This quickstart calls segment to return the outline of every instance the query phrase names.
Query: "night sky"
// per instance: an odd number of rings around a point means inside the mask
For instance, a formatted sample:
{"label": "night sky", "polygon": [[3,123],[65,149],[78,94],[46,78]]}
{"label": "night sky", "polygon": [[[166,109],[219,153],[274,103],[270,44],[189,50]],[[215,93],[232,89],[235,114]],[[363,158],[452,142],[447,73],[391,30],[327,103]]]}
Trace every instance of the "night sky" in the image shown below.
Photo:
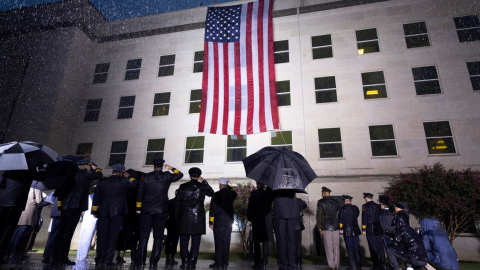
{"label": "night sky", "polygon": [[[109,21],[125,19],[129,18],[149,15],[196,7],[201,3],[205,5],[212,5],[216,0],[90,0],[103,14]],[[59,0],[0,0],[0,11],[12,9],[39,4],[58,1]],[[232,2],[236,0],[217,0],[218,3]]]}

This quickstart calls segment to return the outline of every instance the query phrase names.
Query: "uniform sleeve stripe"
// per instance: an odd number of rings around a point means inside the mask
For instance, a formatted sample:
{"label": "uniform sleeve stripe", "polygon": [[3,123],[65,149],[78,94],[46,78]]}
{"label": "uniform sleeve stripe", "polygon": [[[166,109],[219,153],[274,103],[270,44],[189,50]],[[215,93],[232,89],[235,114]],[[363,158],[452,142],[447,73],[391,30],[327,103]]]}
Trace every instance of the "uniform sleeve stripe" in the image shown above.
{"label": "uniform sleeve stripe", "polygon": [[97,211],[98,210],[98,206],[92,206],[92,210],[95,211]]}
{"label": "uniform sleeve stripe", "polygon": [[136,205],[136,207],[140,208],[141,206],[142,208],[142,202],[137,202]]}

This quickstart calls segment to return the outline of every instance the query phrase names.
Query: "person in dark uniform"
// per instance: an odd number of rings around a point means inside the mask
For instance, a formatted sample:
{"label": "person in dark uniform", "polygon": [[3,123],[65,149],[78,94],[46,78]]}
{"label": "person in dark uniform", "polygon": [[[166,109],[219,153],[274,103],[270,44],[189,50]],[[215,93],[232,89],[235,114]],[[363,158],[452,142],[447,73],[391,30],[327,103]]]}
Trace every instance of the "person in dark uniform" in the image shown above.
{"label": "person in dark uniform", "polygon": [[165,247],[166,261],[166,265],[173,266],[179,264],[174,258],[177,252],[178,240],[179,242],[178,226],[175,215],[175,204],[177,197],[178,192],[178,188],[175,192],[175,198],[168,200],[168,208],[167,231],[167,235]]}
{"label": "person in dark uniform", "polygon": [[[201,177],[201,169],[194,167],[189,170],[191,181],[180,185],[179,190],[175,204],[175,212],[180,238],[180,253],[182,261],[181,269],[195,269],[197,261],[201,239],[201,235],[206,234],[206,225],[204,201],[205,201],[205,195],[210,197],[214,195],[214,191],[205,179]],[[187,249],[191,238],[192,240],[190,251]]]}
{"label": "person in dark uniform", "polygon": [[97,266],[114,266],[113,260],[115,253],[115,249],[121,225],[122,225],[123,215],[128,214],[128,207],[126,199],[127,190],[132,190],[136,188],[136,182],[134,178],[125,173],[125,167],[121,164],[116,164],[111,166],[113,171],[111,176],[104,179],[98,183],[95,189],[93,197],[91,214],[98,219],[97,224],[97,245],[95,262]]}
{"label": "person in dark uniform", "polygon": [[74,181],[74,186],[68,190],[62,190],[61,194],[56,194],[58,199],[58,209],[61,216],[61,220],[57,235],[55,239],[52,261],[53,265],[75,265],[75,262],[71,262],[68,258],[68,253],[70,249],[71,241],[82,212],[88,210],[88,200],[91,181],[103,178],[103,172],[96,165],[92,163],[90,158],[89,158],[78,161],[77,164],[80,170],[74,175],[73,179],[68,179],[65,181]]}
{"label": "person in dark uniform", "polygon": [[[268,262],[269,242],[273,242],[272,206],[272,190],[262,184],[257,183],[257,189],[252,191],[249,198],[247,213],[248,220],[252,223],[253,245],[255,263],[251,268],[258,269],[266,269]],[[262,243],[263,249],[263,253],[260,247]]]}
{"label": "person in dark uniform", "polygon": [[31,170],[19,171],[5,171],[1,177],[0,175],[0,188],[5,190],[0,198],[0,264],[6,264],[8,261],[4,259],[11,240],[22,212],[25,208],[28,196],[33,179],[40,180],[43,175],[39,174],[35,168]]}
{"label": "person in dark uniform", "polygon": [[296,190],[274,190],[273,193],[274,202],[273,217],[273,222],[277,244],[277,262],[279,269],[286,270],[291,270],[295,269],[295,224],[299,215],[297,198],[295,197]]}
{"label": "person in dark uniform", "polygon": [[383,241],[385,248],[391,245],[392,243],[392,239],[387,235],[384,233],[388,230],[392,232],[396,231],[395,230],[392,225],[392,220],[393,222],[394,215],[389,209],[389,203],[388,198],[383,195],[382,194],[379,198],[379,202],[382,210],[381,209],[380,217],[380,221],[383,232]]}
{"label": "person in dark uniform", "polygon": [[236,192],[228,185],[229,179],[220,176],[219,183],[219,191],[215,192],[215,193],[211,200],[209,218],[209,227],[214,231],[215,253],[214,263],[209,268],[217,268],[226,269],[228,265],[229,254],[234,212],[233,207],[234,200],[238,197]]}
{"label": "person in dark uniform", "polygon": [[394,207],[395,213],[397,214],[401,211],[405,213],[404,218],[405,218],[407,223],[410,224],[410,223],[409,215],[408,206],[406,202],[395,202]]}
{"label": "person in dark uniform", "polygon": [[303,262],[302,261],[302,231],[306,229],[305,228],[303,220],[303,214],[301,213],[303,209],[307,208],[307,205],[305,201],[297,197],[299,215],[296,222],[295,227],[295,269],[297,270],[301,270]]}
{"label": "person in dark uniform", "polygon": [[358,207],[352,204],[352,197],[348,195],[343,195],[345,205],[341,207],[339,215],[340,231],[343,235],[343,236],[347,251],[349,263],[347,270],[361,270],[360,250],[359,243],[359,235],[361,235],[361,231],[358,224],[358,219],[360,211]]}
{"label": "person in dark uniform", "polygon": [[362,205],[362,233],[366,235],[371,257],[373,264],[373,269],[377,270],[379,269],[386,270],[385,257],[385,250],[383,242],[383,231],[380,222],[380,217],[381,207],[376,203],[372,200],[374,194],[368,193],[363,193],[366,203]]}
{"label": "person in dark uniform", "polygon": [[[151,230],[153,229],[153,233],[154,241],[150,259],[150,267],[156,267],[160,258],[162,248],[164,232],[168,215],[168,193],[171,183],[179,180],[183,177],[183,173],[169,165],[165,164],[163,159],[155,158],[153,162],[154,164],[154,171],[145,175],[143,179],[139,184],[137,196],[137,213],[141,214],[140,235],[140,239],[136,253],[136,265],[145,265],[146,257],[146,248]],[[173,173],[161,171],[164,167],[167,170],[171,170]]]}
{"label": "person in dark uniform", "polygon": [[59,225],[61,218],[61,217],[58,211],[58,204],[57,199],[54,195],[53,197],[54,192],[51,192],[44,201],[50,202],[52,205],[51,214],[50,212],[51,222],[51,230],[47,240],[47,242],[45,246],[42,263],[49,264],[50,264],[50,257],[52,256],[55,239],[57,234]]}
{"label": "person in dark uniform", "polygon": [[338,218],[338,214],[340,210],[340,205],[335,199],[330,196],[331,190],[326,187],[322,187],[322,196],[324,197],[317,202],[317,214],[316,212],[317,225],[324,240],[325,251],[328,263],[328,267],[331,269],[338,269],[340,264],[340,257],[339,230],[340,230]]}

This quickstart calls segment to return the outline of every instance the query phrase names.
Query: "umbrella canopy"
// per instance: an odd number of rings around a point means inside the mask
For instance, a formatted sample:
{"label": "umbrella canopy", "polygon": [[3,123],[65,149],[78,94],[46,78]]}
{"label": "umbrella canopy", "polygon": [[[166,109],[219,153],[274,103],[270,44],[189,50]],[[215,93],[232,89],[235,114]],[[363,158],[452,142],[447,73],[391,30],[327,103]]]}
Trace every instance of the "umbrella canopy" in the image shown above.
{"label": "umbrella canopy", "polygon": [[48,189],[57,189],[61,187],[69,176],[73,176],[78,170],[78,166],[75,163],[83,158],[69,155],[62,158],[58,161],[54,163],[47,166],[45,172],[46,172],[45,187]]}
{"label": "umbrella canopy", "polygon": [[57,158],[57,153],[48,147],[42,144],[28,141],[22,142],[12,142],[0,145],[0,171],[23,170],[27,170],[35,168],[38,166],[46,164],[55,162],[56,156]]}
{"label": "umbrella canopy", "polygon": [[312,180],[313,181],[317,176],[304,157],[300,154],[283,147],[265,147],[242,160],[246,172],[246,176],[275,190],[280,189],[294,189],[302,192]]}

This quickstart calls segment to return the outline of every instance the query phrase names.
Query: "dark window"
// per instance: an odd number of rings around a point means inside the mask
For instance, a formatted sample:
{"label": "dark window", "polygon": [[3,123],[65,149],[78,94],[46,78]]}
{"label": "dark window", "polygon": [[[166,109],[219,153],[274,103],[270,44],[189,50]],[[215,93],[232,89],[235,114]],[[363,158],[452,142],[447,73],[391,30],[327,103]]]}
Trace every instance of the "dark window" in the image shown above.
{"label": "dark window", "polygon": [[189,113],[200,113],[201,105],[201,101],[202,89],[196,89],[198,90],[193,90],[191,91],[190,100],[190,106]]}
{"label": "dark window", "polygon": [[315,78],[315,89],[316,103],[322,103],[337,102],[336,84],[334,76],[328,76],[330,77],[325,77]]}
{"label": "dark window", "polygon": [[125,78],[125,80],[134,80],[139,79],[140,72],[142,61],[142,59],[136,59],[132,60],[129,60],[127,63]]}
{"label": "dark window", "polygon": [[125,119],[132,118],[133,114],[134,107],[135,101],[135,96],[128,96],[124,97],[121,97],[120,100],[119,109],[117,117],[117,119]]}
{"label": "dark window", "polygon": [[438,94],[442,92],[441,91],[440,83],[438,77],[437,71],[435,66],[427,66],[429,67],[424,67],[412,68],[412,69],[417,96],[418,95]]}
{"label": "dark window", "polygon": [[283,40],[285,41],[278,41],[274,42],[274,63],[277,64],[281,63],[285,63],[289,62],[289,47],[288,40]]}
{"label": "dark window", "polygon": [[393,127],[392,125],[381,125],[377,126],[369,126],[370,137],[372,152],[372,156],[396,156],[397,152],[395,139]]}
{"label": "dark window", "polygon": [[316,36],[312,37],[312,49],[313,59],[318,59],[329,58],[333,57],[333,49],[332,44],[331,35],[323,35],[321,36]]}
{"label": "dark window", "polygon": [[204,147],[205,136],[197,136],[195,137],[187,137],[186,148],[185,159],[185,163],[203,163]]}
{"label": "dark window", "polygon": [[227,145],[227,162],[235,162],[242,161],[245,157],[246,159],[247,149],[247,136],[245,135],[230,135],[228,136]]}
{"label": "dark window", "polygon": [[204,51],[196,51],[194,57],[194,68],[193,72],[195,73],[199,72],[203,72],[203,65],[204,55]]}
{"label": "dark window", "polygon": [[77,146],[76,152],[76,156],[84,158],[90,158],[93,146],[93,143],[79,143]]}
{"label": "dark window", "polygon": [[164,154],[165,140],[166,139],[149,139],[148,141],[147,148],[147,152],[146,156],[145,165],[153,165],[153,161],[155,158],[159,158],[163,159]]}
{"label": "dark window", "polygon": [[467,65],[473,90],[476,91],[480,90],[480,61],[476,61],[474,62],[468,62]]}
{"label": "dark window", "polygon": [[156,93],[154,97],[154,104],[153,109],[152,116],[162,116],[167,115],[169,114],[170,92],[165,92],[167,93]]}
{"label": "dark window", "polygon": [[471,16],[456,17],[454,20],[456,26],[457,32],[458,37],[460,42],[465,42],[476,41],[480,40],[480,23],[479,19],[477,15],[469,15]]}
{"label": "dark window", "polygon": [[87,103],[86,113],[84,119],[85,122],[94,121],[98,121],[102,100],[103,99],[97,99],[93,100],[88,100]]}
{"label": "dark window", "polygon": [[403,25],[405,36],[407,47],[408,49],[413,48],[421,47],[430,46],[430,45],[427,28],[425,22],[420,22],[416,23],[406,24]]}
{"label": "dark window", "polygon": [[450,124],[448,121],[443,121],[439,122],[423,122],[429,154],[449,154],[456,153],[456,151]]}
{"label": "dark window", "polygon": [[109,164],[108,162],[108,167],[110,167],[115,164],[124,164],[125,162],[127,149],[128,145],[128,141],[114,141],[111,146]]}
{"label": "dark window", "polygon": [[371,29],[361,30],[356,31],[357,44],[358,54],[364,54],[378,52],[380,51],[378,38],[377,34],[377,30],[374,28]]}
{"label": "dark window", "polygon": [[336,158],[343,157],[340,128],[329,128],[325,129],[318,129],[318,134],[320,154],[320,158]]}
{"label": "dark window", "polygon": [[384,75],[383,71],[377,71],[379,72],[374,72],[362,73],[362,81],[363,85],[364,97],[365,99],[369,99],[386,98],[387,94],[385,82]]}
{"label": "dark window", "polygon": [[164,56],[161,56],[160,59],[159,68],[158,77],[169,76],[170,76],[174,75],[175,57],[175,55],[168,55]]}
{"label": "dark window", "polygon": [[292,147],[292,131],[275,131],[271,132],[271,145],[274,146],[285,147],[289,149],[289,150],[293,150]]}
{"label": "dark window", "polygon": [[290,94],[290,81],[278,81],[277,83],[276,81],[277,101],[278,106],[286,106],[291,105]]}
{"label": "dark window", "polygon": [[94,78],[93,80],[93,84],[104,83],[107,81],[108,74],[110,63],[104,63],[100,64],[97,64],[95,70]]}

